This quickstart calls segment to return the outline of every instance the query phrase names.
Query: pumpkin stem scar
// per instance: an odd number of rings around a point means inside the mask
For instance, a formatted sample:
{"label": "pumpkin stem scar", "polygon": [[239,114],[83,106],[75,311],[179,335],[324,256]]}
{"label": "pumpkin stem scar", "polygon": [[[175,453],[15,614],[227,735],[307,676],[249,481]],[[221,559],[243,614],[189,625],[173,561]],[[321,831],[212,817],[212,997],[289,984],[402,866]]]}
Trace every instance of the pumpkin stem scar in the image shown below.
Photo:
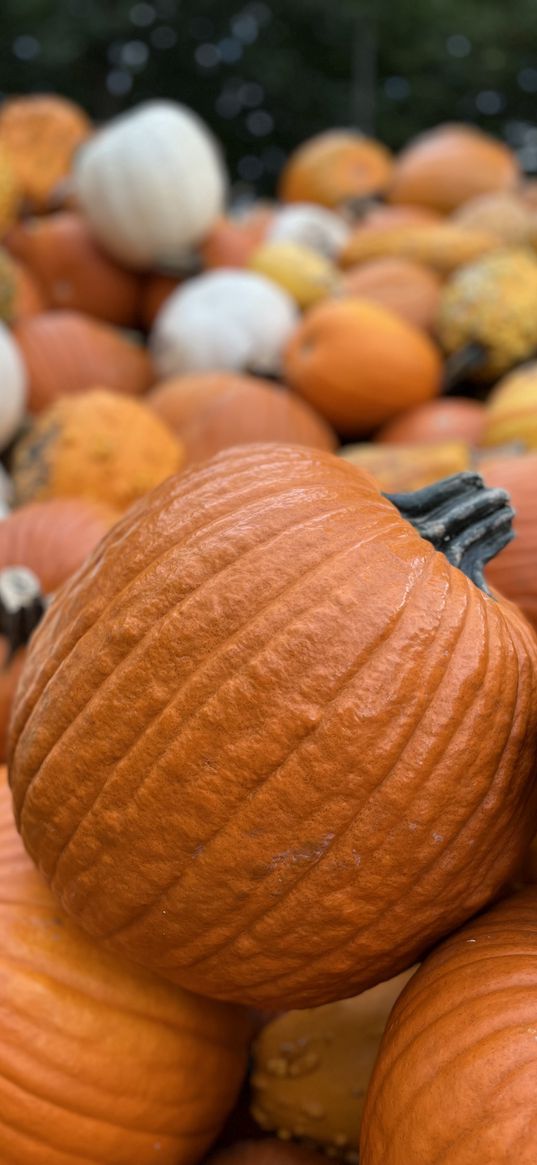
{"label": "pumpkin stem scar", "polygon": [[40,621],[48,603],[48,599],[43,596],[38,578],[32,571],[23,567],[11,567],[0,571],[0,634],[7,638],[9,650],[3,667],[8,666],[19,649],[27,644],[33,632]]}
{"label": "pumpkin stem scar", "polygon": [[445,362],[441,393],[448,394],[458,386],[468,373],[478,368],[485,360],[488,354],[486,346],[478,341],[472,341],[451,354]]}
{"label": "pumpkin stem scar", "polygon": [[497,488],[487,488],[481,476],[474,472],[461,472],[412,493],[384,494],[386,498],[394,504],[402,516],[410,522],[422,537],[443,553],[450,563],[459,569],[487,595],[492,595],[484,581],[483,571],[486,563],[503,549],[514,537],[512,522],[514,514],[507,491]]}

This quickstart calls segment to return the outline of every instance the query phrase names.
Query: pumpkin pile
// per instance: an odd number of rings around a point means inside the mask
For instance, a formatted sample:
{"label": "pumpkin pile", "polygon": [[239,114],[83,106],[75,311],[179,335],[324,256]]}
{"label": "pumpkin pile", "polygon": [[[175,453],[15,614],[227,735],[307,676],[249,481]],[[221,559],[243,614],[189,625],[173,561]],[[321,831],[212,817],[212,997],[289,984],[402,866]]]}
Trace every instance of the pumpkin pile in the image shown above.
{"label": "pumpkin pile", "polygon": [[0,672],[0,972],[0,1161],[26,1165],[313,1165],[332,1159],[351,1165],[532,1165],[537,1157],[535,963],[537,938],[537,220],[534,194],[510,148],[477,129],[454,123],[428,130],[398,153],[354,131],[328,130],[299,145],[282,168],[275,198],[237,204],[219,141],[191,108],[171,101],[152,100],[100,126],[64,97],[9,97],[0,108]]}

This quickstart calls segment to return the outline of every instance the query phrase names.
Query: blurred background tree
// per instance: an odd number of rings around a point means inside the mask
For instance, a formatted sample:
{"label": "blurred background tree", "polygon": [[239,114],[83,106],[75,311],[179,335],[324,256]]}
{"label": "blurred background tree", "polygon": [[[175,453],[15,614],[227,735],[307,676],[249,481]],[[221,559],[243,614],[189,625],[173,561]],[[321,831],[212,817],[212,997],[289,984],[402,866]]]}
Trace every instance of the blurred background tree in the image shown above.
{"label": "blurred background tree", "polygon": [[468,120],[508,140],[517,150],[526,171],[537,172],[537,33],[535,0],[514,0],[483,5],[482,0],[323,0],[3,0],[0,9],[0,80],[2,95],[49,90],[75,98],[100,122],[137,102],[156,96],[178,99],[196,109],[222,141],[235,185],[270,193],[285,156],[300,141],[330,126],[355,126],[396,148],[417,132],[444,120]]}

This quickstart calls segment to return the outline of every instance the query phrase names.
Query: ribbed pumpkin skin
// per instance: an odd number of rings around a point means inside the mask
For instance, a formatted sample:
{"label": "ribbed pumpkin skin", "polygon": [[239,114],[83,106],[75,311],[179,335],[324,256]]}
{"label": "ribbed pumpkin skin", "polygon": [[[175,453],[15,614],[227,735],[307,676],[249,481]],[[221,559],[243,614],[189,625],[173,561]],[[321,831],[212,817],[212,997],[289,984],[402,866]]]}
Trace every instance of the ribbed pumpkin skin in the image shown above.
{"label": "ribbed pumpkin skin", "polygon": [[61,396],[84,391],[97,385],[103,385],[112,390],[129,395],[140,395],[146,391],[155,378],[149,355],[141,346],[130,341],[119,330],[79,312],[65,311],[49,311],[21,321],[14,329],[14,336],[20,348],[29,376],[28,410],[36,415]]}
{"label": "ribbed pumpkin skin", "polygon": [[34,636],[12,726],[10,771],[17,817],[26,846],[66,909],[87,930],[174,980],[203,993],[269,1008],[316,1005],[353,994],[410,966],[425,947],[480,908],[518,865],[532,834],[537,798],[534,781],[537,728],[537,640],[515,607],[489,599],[405,523],[366,474],[327,453],[290,446],[258,446],[226,452],[159,487],[120,521],[51,608]]}
{"label": "ribbed pumpkin skin", "polygon": [[537,630],[537,452],[517,457],[494,456],[491,450],[480,464],[480,471],[488,485],[503,488],[509,492],[515,512],[514,527],[516,537],[487,567],[487,577],[491,585],[520,606],[526,617]]}
{"label": "ribbed pumpkin skin", "polygon": [[385,1032],[367,1100],[362,1127],[360,1165],[514,1165],[533,1165],[537,1157],[537,1109],[535,1104],[537,1067],[537,889],[530,888],[501,903],[443,943],[423,964],[397,1001]]}
{"label": "ribbed pumpkin skin", "polygon": [[4,771],[0,796],[0,983],[0,1156],[4,1165],[149,1165],[157,1160],[165,1165],[196,1163],[215,1138],[235,1098],[245,1071],[249,1022],[238,1010],[191,996],[121,962],[94,945],[63,916],[25,854],[14,824]]}

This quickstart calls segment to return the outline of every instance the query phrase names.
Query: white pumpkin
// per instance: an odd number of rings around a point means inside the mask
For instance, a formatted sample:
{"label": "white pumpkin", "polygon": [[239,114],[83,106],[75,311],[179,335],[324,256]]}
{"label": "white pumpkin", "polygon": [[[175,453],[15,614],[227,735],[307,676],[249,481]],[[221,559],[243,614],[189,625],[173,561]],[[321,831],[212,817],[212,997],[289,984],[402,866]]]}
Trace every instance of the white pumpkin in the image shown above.
{"label": "white pumpkin", "polygon": [[7,327],[0,322],[0,451],[7,447],[21,426],[25,413],[27,377],[26,369],[18,347]]}
{"label": "white pumpkin", "polygon": [[351,232],[347,223],[337,213],[314,204],[304,203],[295,203],[281,208],[277,213],[267,233],[265,242],[292,242],[317,251],[329,259],[337,259]]}
{"label": "white pumpkin", "polygon": [[227,191],[227,174],[217,143],[201,119],[188,108],[169,101],[153,101],[142,105],[114,119],[83,146],[77,155],[74,178],[75,193],[97,239],[112,256],[129,266],[141,269],[181,262],[184,256],[208,231],[223,209]]}
{"label": "white pumpkin", "polygon": [[298,313],[292,298],[266,277],[252,272],[232,269],[219,269],[198,276],[177,289],[165,302],[156,318],[150,340],[154,363],[162,377],[197,371],[249,371],[262,375],[277,375],[280,370],[283,349],[296,325]]}

